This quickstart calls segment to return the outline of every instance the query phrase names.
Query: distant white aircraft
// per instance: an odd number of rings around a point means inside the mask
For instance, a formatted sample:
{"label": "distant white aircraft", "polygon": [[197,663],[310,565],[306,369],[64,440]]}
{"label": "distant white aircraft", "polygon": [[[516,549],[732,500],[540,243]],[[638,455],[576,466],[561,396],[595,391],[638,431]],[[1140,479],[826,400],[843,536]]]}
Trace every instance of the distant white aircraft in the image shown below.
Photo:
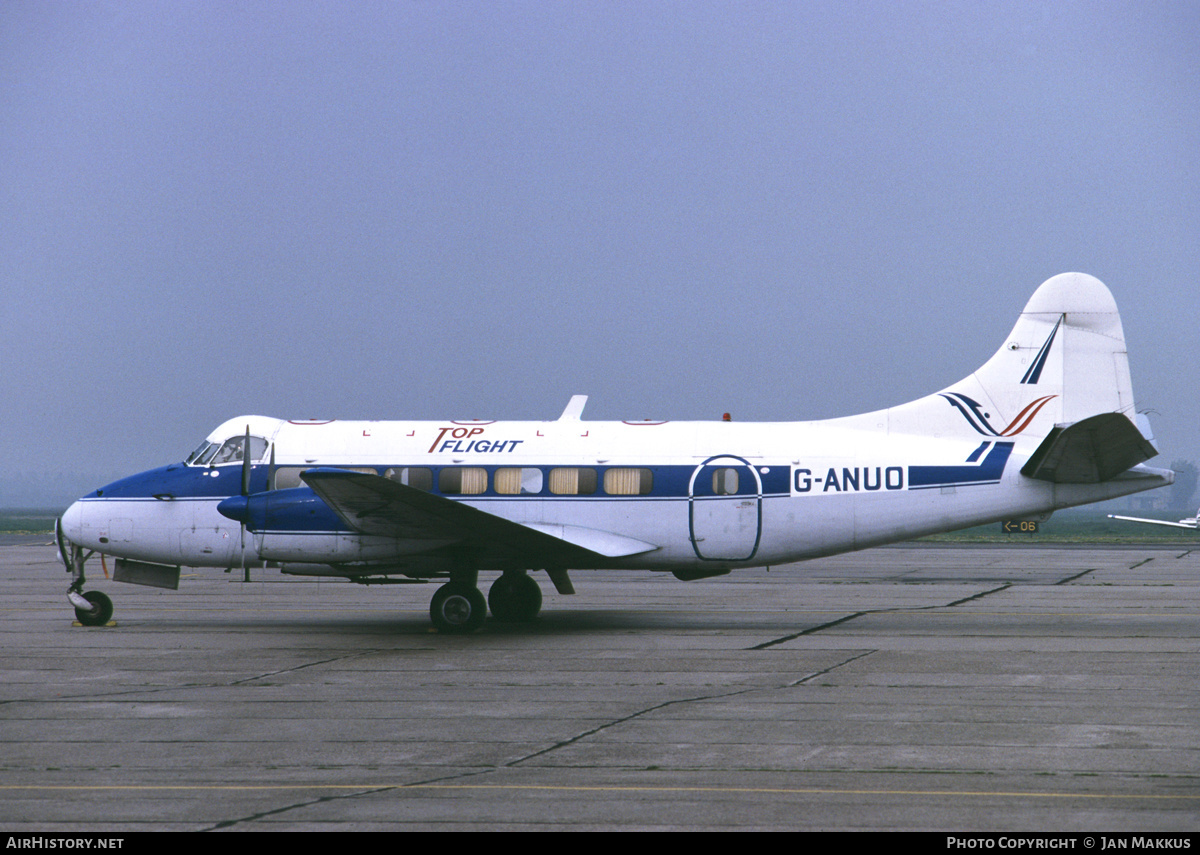
{"label": "distant white aircraft", "polygon": [[[430,613],[439,631],[472,631],[483,624],[489,604],[496,620],[531,620],[541,609],[541,590],[526,571],[544,569],[560,594],[574,593],[567,571],[597,568],[666,571],[685,581],[817,557],[1005,519],[1034,516],[1170,484],[1174,473],[1141,465],[1158,452],[1133,423],[1135,408],[1120,317],[1109,290],[1094,277],[1071,272],[1050,278],[1035,292],[1000,350],[978,371],[940,392],[890,409],[826,421],[774,423],[632,421],[583,422],[584,396],[575,396],[555,421],[289,421],[259,416],[236,417],[218,428],[184,461],[117,481],[78,500],[58,521],[59,550],[72,579],[68,595],[82,624],[105,624],[113,614],[111,600],[100,591],[83,592],[85,562],[96,553],[116,556],[116,580],[177,588],[180,566],[275,567],[287,574],[334,576],[365,584],[448,579],[433,596]],[[499,572],[486,601],[476,585],[483,571]]]}
{"label": "distant white aircraft", "polygon": [[1109,514],[1108,517],[1114,519],[1183,528],[1195,530],[1199,527],[1198,520],[1200,517],[1200,510],[1198,510],[1197,515],[1191,518],[1187,518],[1174,522],[1163,520],[1151,519]]}

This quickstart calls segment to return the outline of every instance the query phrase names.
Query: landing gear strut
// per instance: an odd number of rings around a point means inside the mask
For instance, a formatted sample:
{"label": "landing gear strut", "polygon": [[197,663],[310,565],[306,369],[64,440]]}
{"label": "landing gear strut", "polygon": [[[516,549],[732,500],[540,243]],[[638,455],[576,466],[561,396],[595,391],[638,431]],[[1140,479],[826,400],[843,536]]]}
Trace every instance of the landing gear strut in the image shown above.
{"label": "landing gear strut", "polygon": [[76,618],[83,626],[104,626],[111,620],[113,613],[113,604],[110,598],[102,592],[96,591],[82,592],[86,579],[83,566],[92,553],[85,554],[83,549],[66,538],[61,527],[61,521],[56,521],[56,537],[59,554],[73,580],[68,589],[67,596],[75,611]]}

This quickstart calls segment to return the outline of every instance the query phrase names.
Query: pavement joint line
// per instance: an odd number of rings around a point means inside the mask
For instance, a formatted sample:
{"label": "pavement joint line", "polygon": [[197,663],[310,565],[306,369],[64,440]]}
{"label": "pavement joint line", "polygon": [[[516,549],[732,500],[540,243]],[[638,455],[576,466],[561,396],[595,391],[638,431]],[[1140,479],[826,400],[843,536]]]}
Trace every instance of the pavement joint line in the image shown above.
{"label": "pavement joint line", "polygon": [[323,796],[263,811],[243,817],[221,821],[214,825],[198,830],[205,831],[213,831],[227,829],[314,805],[334,802],[349,798],[355,798],[362,795],[376,794],[396,789],[390,786],[382,786],[351,793],[339,794]]}
{"label": "pavement joint line", "polygon": [[[289,668],[223,682],[189,683],[172,686],[145,686],[100,693],[89,692],[76,695],[63,695],[48,700],[53,703],[82,699],[91,700],[114,700],[131,695],[156,694],[162,692],[171,692],[183,690],[208,689],[241,685],[283,674],[294,673],[308,668],[356,658],[381,652],[387,648],[372,648],[353,651],[344,655],[306,663]],[[0,700],[0,706],[22,703],[45,703],[49,701],[44,698],[10,698]]]}
{"label": "pavement joint line", "polygon": [[236,686],[285,674],[293,673],[313,667],[357,658],[376,651],[373,650],[357,650],[344,655],[330,657],[326,659],[312,661],[287,668],[234,680],[222,685]]}
{"label": "pavement joint line", "polygon": [[1012,583],[1005,583],[997,587],[964,597],[941,606],[923,606],[910,609],[892,609],[889,611],[910,611],[927,610],[937,608],[952,608],[993,594],[1002,592],[1012,587]]}
{"label": "pavement joint line", "polygon": [[1089,568],[1076,574],[1069,576],[1054,583],[1054,585],[1064,585],[1072,582],[1094,572],[1096,568]]}
{"label": "pavement joint line", "polygon": [[506,768],[511,768],[527,761],[568,746],[619,724],[626,723],[644,715],[676,705],[731,697],[752,692],[771,691],[781,688],[793,688],[877,651],[867,650],[795,681],[777,686],[752,686],[729,692],[686,698],[679,698],[666,701],[613,720],[526,756],[502,764]]}
{"label": "pavement joint line", "polygon": [[674,705],[732,697],[754,691],[762,691],[764,687],[755,686],[742,688],[734,691],[684,698],[671,699],[634,712],[595,727],[528,755],[501,764],[509,768],[568,746],[613,727],[633,720],[648,714]]}
{"label": "pavement joint line", "polygon": [[748,650],[764,650],[774,646],[825,630],[866,615],[911,612],[938,609],[950,608],[1003,591],[1013,586],[1011,583],[1005,583],[995,588],[973,594],[948,603],[908,607],[895,607],[865,610],[852,613],[836,620],[805,629],[798,632],[752,646]]}
{"label": "pavement joint line", "polygon": [[878,649],[870,649],[852,656],[842,661],[808,675],[787,685],[788,688],[799,686],[815,678],[822,676],[860,659],[878,652]]}
{"label": "pavement joint line", "polygon": [[873,609],[856,612],[842,617],[836,620],[805,629],[795,633],[755,645],[747,649],[754,650],[762,650],[818,632],[831,628],[864,615],[893,611],[895,609]]}

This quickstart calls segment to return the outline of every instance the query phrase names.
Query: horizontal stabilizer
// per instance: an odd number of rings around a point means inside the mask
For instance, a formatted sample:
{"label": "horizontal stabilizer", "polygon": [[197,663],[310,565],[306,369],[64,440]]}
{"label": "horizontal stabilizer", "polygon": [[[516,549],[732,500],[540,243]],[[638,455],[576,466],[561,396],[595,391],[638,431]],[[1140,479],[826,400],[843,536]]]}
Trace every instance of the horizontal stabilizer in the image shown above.
{"label": "horizontal stabilizer", "polygon": [[517,523],[476,508],[375,475],[336,469],[310,469],[300,476],[347,525],[364,534],[402,539],[470,543],[485,562],[505,564],[509,555],[520,555],[526,567],[566,566],[593,567],[602,559],[638,554],[654,550],[656,546],[608,532],[567,525]]}
{"label": "horizontal stabilizer", "polygon": [[1075,484],[1104,482],[1158,454],[1157,450],[1138,430],[1129,419],[1118,413],[1101,413],[1066,426],[1057,425],[1037,448],[1020,472],[1027,477],[1055,483]]}

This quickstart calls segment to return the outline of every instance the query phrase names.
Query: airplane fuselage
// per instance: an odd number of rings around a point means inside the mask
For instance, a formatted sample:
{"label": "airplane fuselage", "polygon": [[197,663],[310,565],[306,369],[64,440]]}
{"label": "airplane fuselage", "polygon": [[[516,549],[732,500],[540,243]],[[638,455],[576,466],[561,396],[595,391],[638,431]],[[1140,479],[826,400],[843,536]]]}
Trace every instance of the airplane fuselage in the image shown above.
{"label": "airplane fuselage", "polygon": [[[779,564],[1016,516],[1043,514],[1058,508],[1142,489],[1136,482],[1060,485],[1024,478],[1019,471],[1036,444],[981,437],[941,439],[856,429],[839,423],[617,422],[292,422],[252,416],[231,420],[212,434],[214,444],[239,435],[247,427],[274,449],[275,463],[253,463],[250,493],[279,496],[276,510],[259,518],[248,560],[343,564],[406,560],[431,548],[429,537],[379,537],[354,531],[299,481],[301,471],[322,468],[351,469],[397,480],[526,526],[571,526],[580,538],[612,532],[654,547],[631,555],[610,555],[600,566],[666,570]],[[239,493],[242,464],[175,464],[118,481],[78,501],[63,518],[64,530],[74,544],[143,562],[232,568],[241,562],[240,525],[217,511],[218,503]],[[422,575],[421,561],[412,562],[413,575]]]}

